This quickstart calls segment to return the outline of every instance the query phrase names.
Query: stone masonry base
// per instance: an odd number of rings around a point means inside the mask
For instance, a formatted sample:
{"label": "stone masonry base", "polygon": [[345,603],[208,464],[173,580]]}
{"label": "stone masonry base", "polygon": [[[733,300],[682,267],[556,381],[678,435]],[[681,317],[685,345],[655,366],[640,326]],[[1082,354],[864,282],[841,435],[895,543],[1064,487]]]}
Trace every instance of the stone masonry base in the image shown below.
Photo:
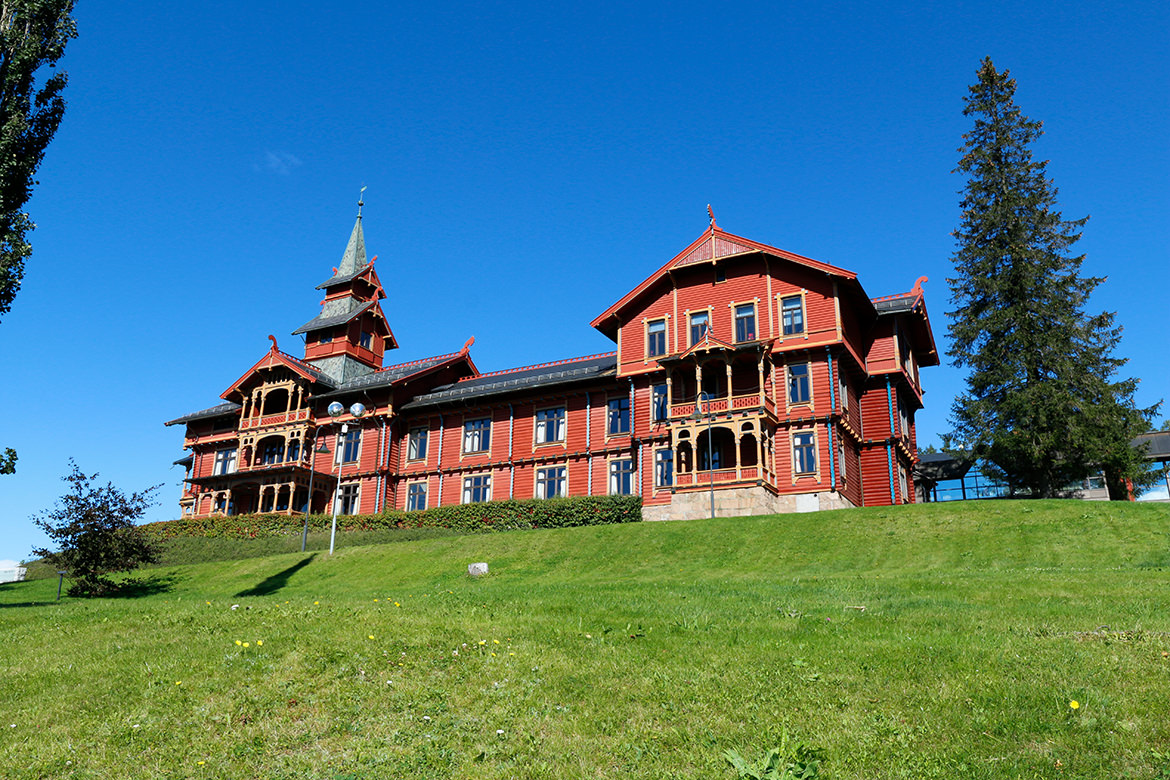
{"label": "stone masonry base", "polygon": [[[762,487],[715,489],[715,515],[720,517],[791,513],[850,508],[855,505],[839,493],[827,491],[789,495],[774,495]],[[676,520],[688,520],[709,517],[711,513],[710,492],[675,493],[670,504],[643,506],[642,513],[643,521]]]}

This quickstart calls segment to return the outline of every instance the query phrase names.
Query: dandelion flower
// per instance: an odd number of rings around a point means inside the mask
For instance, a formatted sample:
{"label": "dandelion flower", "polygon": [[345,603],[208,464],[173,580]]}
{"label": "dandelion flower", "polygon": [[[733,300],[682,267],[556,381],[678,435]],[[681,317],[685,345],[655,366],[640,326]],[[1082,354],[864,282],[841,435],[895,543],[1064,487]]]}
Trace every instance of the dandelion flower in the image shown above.
{"label": "dandelion flower", "polygon": [[374,603],[377,603],[378,601],[379,600],[375,598],[374,600],[373,598]]}
{"label": "dandelion flower", "polygon": [[318,601],[314,601],[314,605],[319,605],[320,602]]}
{"label": "dandelion flower", "polygon": [[396,607],[400,607],[402,605],[398,602],[394,602],[394,604]]}
{"label": "dandelion flower", "polygon": [[482,646],[486,644],[486,640],[481,640],[477,643]]}
{"label": "dandelion flower", "polygon": [[509,656],[514,656],[516,655],[515,652],[511,652],[510,651]]}
{"label": "dandelion flower", "polygon": [[1069,703],[1069,707],[1073,710],[1077,710],[1080,706],[1079,702],[1075,700],[1071,700]]}
{"label": "dandelion flower", "polygon": [[250,643],[248,642],[243,642],[242,646],[245,648],[249,648],[250,647]]}
{"label": "dandelion flower", "polygon": [[237,640],[239,639],[235,640],[235,645],[239,646],[243,644],[242,643],[241,640]]}
{"label": "dandelion flower", "polygon": [[182,685],[182,681],[177,681],[176,680],[175,685],[178,686]]}
{"label": "dandelion flower", "polygon": [[500,644],[499,640],[492,640],[494,642],[492,643],[498,645]]}
{"label": "dandelion flower", "polygon": [[374,635],[368,635],[368,639],[371,640],[372,640],[375,638]]}
{"label": "dandelion flower", "polygon": [[262,646],[263,644],[263,640],[257,640],[256,642],[257,646]]}
{"label": "dandelion flower", "polygon": [[491,657],[496,657],[497,654],[494,652],[490,653]]}
{"label": "dandelion flower", "polygon": [[207,606],[208,605],[211,605],[211,602],[210,601],[206,601]]}

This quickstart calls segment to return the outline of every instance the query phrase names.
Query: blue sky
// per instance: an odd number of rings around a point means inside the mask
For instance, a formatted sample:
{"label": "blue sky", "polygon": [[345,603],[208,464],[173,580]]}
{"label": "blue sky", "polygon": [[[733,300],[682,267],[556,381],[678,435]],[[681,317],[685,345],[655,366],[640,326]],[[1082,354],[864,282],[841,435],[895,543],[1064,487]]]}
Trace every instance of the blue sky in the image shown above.
{"label": "blue sky", "polygon": [[[160,4],[79,2],[78,33],[63,62],[70,75],[66,118],[47,154],[29,210],[38,225],[23,290],[0,326],[4,371],[0,444],[19,450],[18,475],[0,478],[0,558],[22,558],[44,539],[28,520],[61,493],[68,459],[130,491],[162,483],[153,520],[177,515],[182,432],[162,422],[208,405],[267,349],[270,332],[289,353],[300,354],[299,338],[287,335],[318,311],[318,284],[340,260],[354,217],[358,189],[366,184],[365,237],[389,296],[385,308],[400,345],[394,361],[453,351],[474,334],[473,358],[484,371],[609,350],[612,344],[587,323],[705,229],[708,202],[724,229],[856,271],[873,297],[906,290],[923,274],[936,339],[945,346],[950,264],[962,180],[953,172],[963,131],[962,100],[984,55],[1016,76],[1022,111],[1046,124],[1036,155],[1047,160],[1066,217],[1092,216],[1080,245],[1087,273],[1108,276],[1092,305],[1119,312],[1129,373],[1140,378],[1143,405],[1170,395],[1164,303],[1170,284],[1170,10],[1165,3],[722,4],[421,4],[360,7],[287,2]],[[924,445],[943,432],[963,375],[946,365],[924,372],[927,407],[918,419]]]}

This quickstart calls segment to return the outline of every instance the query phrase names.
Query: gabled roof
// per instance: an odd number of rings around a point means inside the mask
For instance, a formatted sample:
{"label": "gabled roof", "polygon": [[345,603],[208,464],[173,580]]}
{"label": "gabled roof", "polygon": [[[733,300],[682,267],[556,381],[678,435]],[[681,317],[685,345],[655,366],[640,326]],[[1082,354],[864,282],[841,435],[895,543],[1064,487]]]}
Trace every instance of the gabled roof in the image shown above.
{"label": "gabled roof", "polygon": [[616,352],[607,353],[500,371],[469,378],[438,388],[432,392],[419,396],[401,407],[404,411],[439,406],[444,404],[470,402],[486,397],[526,390],[571,384],[608,376],[616,376]]}
{"label": "gabled roof", "polygon": [[269,338],[272,342],[272,346],[268,353],[219,396],[227,400],[229,395],[238,391],[243,384],[260,370],[273,368],[278,365],[283,365],[302,377],[316,384],[322,385],[330,389],[334,387],[333,381],[323,372],[299,359],[280,351],[277,346],[276,339],[270,334]]}
{"label": "gabled roof", "polygon": [[164,423],[165,427],[204,419],[208,419],[235,414],[240,408],[240,404],[232,402],[227,402],[199,411],[193,412],[176,419]]}
{"label": "gabled roof", "polygon": [[835,266],[729,233],[718,227],[712,218],[710,226],[701,236],[592,321],[591,326],[609,335],[616,330],[615,318],[643,293],[674,269],[720,259],[753,253],[762,253],[789,261],[824,273],[850,280],[856,280],[856,274]]}

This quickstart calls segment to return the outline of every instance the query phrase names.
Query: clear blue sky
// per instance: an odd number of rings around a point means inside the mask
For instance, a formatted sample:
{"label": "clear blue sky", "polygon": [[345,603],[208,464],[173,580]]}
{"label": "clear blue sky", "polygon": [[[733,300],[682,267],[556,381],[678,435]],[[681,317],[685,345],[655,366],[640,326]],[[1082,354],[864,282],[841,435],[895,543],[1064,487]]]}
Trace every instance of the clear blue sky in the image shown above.
{"label": "clear blue sky", "polygon": [[[962,100],[985,54],[1018,78],[1017,103],[1047,128],[1036,154],[1048,159],[1066,217],[1092,216],[1080,245],[1087,273],[1108,276],[1093,305],[1119,312],[1129,373],[1142,379],[1141,403],[1170,397],[1165,303],[1170,285],[1170,6],[1164,3],[726,4],[561,3],[337,5],[286,2],[82,3],[77,8],[79,34],[62,64],[70,73],[65,120],[48,152],[29,211],[39,226],[23,289],[0,326],[4,371],[0,444],[19,450],[18,475],[0,478],[0,558],[22,558],[43,539],[28,519],[62,492],[68,457],[128,491],[163,482],[153,520],[177,515],[182,431],[162,422],[207,406],[267,349],[270,332],[294,355],[302,348],[290,332],[318,312],[319,284],[341,257],[364,183],[366,238],[389,296],[385,307],[405,360],[455,350],[474,334],[473,359],[485,371],[611,349],[588,321],[702,232],[710,202],[722,228],[853,270],[873,297],[906,290],[923,274],[936,338],[945,348],[950,264],[961,177],[952,173],[963,131]],[[947,365],[924,372],[927,408],[918,418],[923,445],[942,433],[962,375]]]}

